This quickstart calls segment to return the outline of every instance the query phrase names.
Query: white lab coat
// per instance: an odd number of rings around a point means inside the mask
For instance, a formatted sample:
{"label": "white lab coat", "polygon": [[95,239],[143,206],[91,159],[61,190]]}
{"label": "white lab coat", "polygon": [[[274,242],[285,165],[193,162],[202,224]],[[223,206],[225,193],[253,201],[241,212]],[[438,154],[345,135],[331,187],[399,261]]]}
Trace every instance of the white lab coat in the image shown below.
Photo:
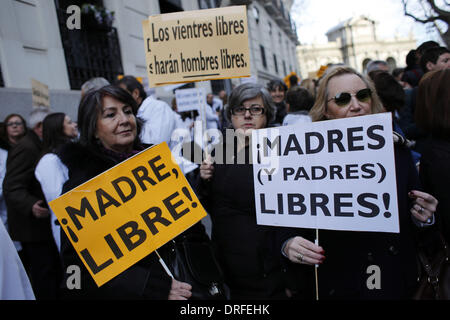
{"label": "white lab coat", "polygon": [[172,133],[177,128],[177,121],[176,114],[166,102],[156,99],[152,96],[148,96],[142,103],[138,110],[137,116],[145,122],[142,129],[140,137],[142,142],[148,144],[159,144],[165,141],[169,146]]}
{"label": "white lab coat", "polygon": [[0,296],[0,300],[36,300],[29,280],[25,270],[15,247],[2,221],[0,221]]}
{"label": "white lab coat", "polygon": [[[6,230],[8,230],[7,213],[7,209],[6,202],[3,195],[3,181],[6,174],[6,167],[8,151],[4,149],[0,148],[0,219],[3,223]],[[22,249],[21,245],[19,241],[13,241],[13,243],[17,251],[19,251]]]}
{"label": "white lab coat", "polygon": [[[64,183],[68,180],[68,169],[61,161],[57,155],[53,153],[46,153],[40,160],[35,169],[35,177],[39,182],[47,202],[50,202],[60,196],[63,188]],[[57,219],[51,208],[51,227],[54,240],[59,252],[61,247],[60,234],[60,225],[56,223]]]}

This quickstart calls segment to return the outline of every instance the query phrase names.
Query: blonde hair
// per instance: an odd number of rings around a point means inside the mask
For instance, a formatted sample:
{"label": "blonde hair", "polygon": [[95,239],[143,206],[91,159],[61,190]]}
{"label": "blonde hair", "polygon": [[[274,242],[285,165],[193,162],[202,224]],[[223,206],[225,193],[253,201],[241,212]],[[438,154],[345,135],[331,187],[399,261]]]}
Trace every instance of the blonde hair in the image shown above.
{"label": "blonde hair", "polygon": [[328,70],[322,79],[320,80],[315,102],[309,114],[313,121],[318,121],[327,120],[325,113],[327,108],[328,92],[328,84],[330,80],[334,77],[347,74],[353,74],[359,77],[366,85],[371,91],[371,113],[373,114],[383,112],[385,111],[381,102],[376,92],[375,87],[370,79],[362,75],[352,68],[345,66],[337,66]]}

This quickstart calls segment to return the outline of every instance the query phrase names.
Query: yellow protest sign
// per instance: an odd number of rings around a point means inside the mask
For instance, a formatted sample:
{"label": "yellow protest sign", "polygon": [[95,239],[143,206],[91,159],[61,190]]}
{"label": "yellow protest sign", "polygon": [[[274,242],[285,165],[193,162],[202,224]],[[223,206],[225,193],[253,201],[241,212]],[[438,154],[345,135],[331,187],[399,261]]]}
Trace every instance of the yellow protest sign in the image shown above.
{"label": "yellow protest sign", "polygon": [[49,204],[73,246],[98,286],[102,285],[128,268],[206,216],[206,213],[177,164],[172,161],[172,153],[165,142],[146,150],[90,180],[50,202]]}
{"label": "yellow protest sign", "polygon": [[32,106],[35,107],[39,107],[44,106],[42,107],[50,108],[50,105],[49,90],[48,86],[34,79],[31,79],[32,93]]}
{"label": "yellow protest sign", "polygon": [[246,77],[250,77],[250,59],[248,43],[248,28],[246,12],[246,6],[232,6],[221,8],[180,12],[151,16],[142,23],[145,44],[148,78],[150,87],[154,87],[168,84],[220,79]]}

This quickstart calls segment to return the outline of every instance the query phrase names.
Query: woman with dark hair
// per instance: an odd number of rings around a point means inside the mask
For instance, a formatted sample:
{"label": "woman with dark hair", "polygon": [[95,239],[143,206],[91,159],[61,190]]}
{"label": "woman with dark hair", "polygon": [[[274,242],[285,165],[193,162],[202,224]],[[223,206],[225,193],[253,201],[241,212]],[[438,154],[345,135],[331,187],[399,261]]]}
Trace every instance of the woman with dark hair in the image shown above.
{"label": "woman with dark hair", "polygon": [[2,147],[4,149],[9,150],[10,147],[15,145],[21,137],[25,135],[27,131],[27,127],[25,119],[21,115],[17,114],[10,114],[5,118],[4,123],[3,121],[4,126],[1,133],[1,140],[3,140]]}
{"label": "woman with dark hair", "polygon": [[[321,299],[411,299],[416,288],[418,275],[416,255],[417,241],[416,237],[423,228],[431,225],[438,201],[428,193],[419,191],[419,179],[409,151],[401,142],[395,142],[394,148],[400,233],[390,233],[320,230],[320,247],[313,242],[314,230],[287,228],[282,231],[280,245],[285,256],[293,263],[313,266],[318,263],[319,285],[318,292]],[[356,123],[361,120],[357,117],[383,112],[384,108],[371,81],[349,67],[334,67],[320,82],[317,99],[310,113],[313,121],[321,121],[350,118]],[[374,289],[367,285],[369,277],[367,270],[370,265],[378,266],[381,271],[380,288]]]}
{"label": "woman with dark hair", "polygon": [[[139,138],[141,123],[136,116],[138,107],[136,102],[126,90],[115,86],[107,86],[100,89],[88,92],[81,100],[78,111],[78,124],[80,132],[79,141],[63,145],[58,149],[57,153],[62,162],[67,167],[69,179],[64,183],[62,193],[67,192],[145,149]],[[102,286],[97,286],[65,234],[61,231],[61,256],[64,270],[70,266],[75,265],[79,266],[81,270],[81,290],[62,289],[64,297],[70,299],[154,299],[185,300],[191,296],[191,285],[171,278],[166,272],[160,263],[155,253],[150,254]],[[198,223],[188,230],[205,232],[200,222]],[[64,288],[69,275],[65,273],[65,278],[62,283]],[[163,255],[164,246],[158,250]]]}
{"label": "woman with dark hair", "polygon": [[[43,149],[42,156],[35,169],[35,175],[41,186],[43,192],[46,199],[47,203],[58,197],[61,193],[63,184],[68,178],[67,168],[62,164],[59,158],[55,153],[58,148],[64,144],[69,142],[78,136],[77,124],[72,121],[69,116],[63,113],[53,113],[46,116],[43,122]],[[51,211],[51,227],[56,246],[60,251],[60,227],[58,223],[55,214]]]}
{"label": "woman with dark hair", "polygon": [[[401,119],[400,114],[405,105],[406,95],[400,83],[389,73],[382,71],[374,71],[368,74],[373,82],[377,93],[382,103],[385,110],[392,113],[393,123],[393,127],[395,134],[394,139],[406,139],[405,135],[401,129],[399,122],[406,119]],[[417,165],[420,160],[420,154],[411,149],[411,151],[414,163]],[[412,142],[405,140],[408,147],[412,147]],[[403,117],[407,115],[402,112]]]}
{"label": "woman with dark hair", "polygon": [[404,82],[408,83],[411,87],[415,87],[417,86],[419,82],[421,77],[423,76],[423,72],[419,64],[420,58],[418,51],[413,49],[408,52],[405,62],[406,62],[406,67],[402,76],[401,80]]}
{"label": "woman with dark hair", "polygon": [[[5,226],[8,231],[7,210],[5,200],[3,196],[3,182],[6,172],[6,166],[7,162],[8,152],[27,132],[26,122],[22,116],[18,114],[9,114],[5,119],[3,125],[0,129],[0,217]],[[21,246],[19,241],[13,241],[14,244],[17,250],[21,250]]]}
{"label": "woman with dark hair", "polygon": [[436,215],[437,224],[440,228],[442,233],[447,241],[450,242],[450,189],[449,185],[450,177],[450,90],[447,89],[450,82],[450,69],[443,70],[426,73],[419,84],[418,91],[415,118],[417,125],[425,131],[428,135],[422,155],[419,174],[425,190],[435,195],[439,202]]}
{"label": "woman with dark hair", "polygon": [[225,110],[225,114],[234,129],[227,129],[223,142],[214,148],[216,152],[212,153],[215,163],[210,159],[205,160],[200,167],[200,179],[198,187],[198,193],[203,204],[211,217],[212,225],[212,240],[215,245],[217,255],[224,270],[225,280],[230,289],[231,299],[282,299],[286,297],[282,271],[278,256],[273,247],[274,243],[274,228],[256,225],[256,214],[254,194],[253,171],[250,152],[250,140],[252,131],[257,129],[266,128],[275,115],[275,107],[267,90],[258,84],[246,83],[235,88],[229,97],[228,103]]}
{"label": "woman with dark hair", "polygon": [[272,123],[277,126],[279,126],[282,124],[283,120],[287,113],[287,107],[285,101],[286,97],[286,93],[288,89],[287,85],[282,81],[278,79],[272,80],[268,83],[267,88],[269,92],[276,107],[276,111],[275,118]]}

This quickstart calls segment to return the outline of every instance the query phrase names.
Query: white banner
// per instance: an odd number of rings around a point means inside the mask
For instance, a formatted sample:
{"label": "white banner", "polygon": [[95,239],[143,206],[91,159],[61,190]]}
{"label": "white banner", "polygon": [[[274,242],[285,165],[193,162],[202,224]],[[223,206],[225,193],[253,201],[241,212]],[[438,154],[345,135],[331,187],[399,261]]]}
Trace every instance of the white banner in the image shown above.
{"label": "white banner", "polygon": [[187,89],[179,89],[175,91],[176,102],[177,104],[177,112],[183,112],[197,110],[200,112],[201,106],[206,102],[206,97],[204,88],[191,88]]}
{"label": "white banner", "polygon": [[335,230],[391,232],[399,233],[399,225],[395,166],[392,129],[392,118],[390,113],[372,115],[345,119],[306,123],[299,125],[262,129],[253,131],[252,143],[256,209],[258,224],[266,225]]}

